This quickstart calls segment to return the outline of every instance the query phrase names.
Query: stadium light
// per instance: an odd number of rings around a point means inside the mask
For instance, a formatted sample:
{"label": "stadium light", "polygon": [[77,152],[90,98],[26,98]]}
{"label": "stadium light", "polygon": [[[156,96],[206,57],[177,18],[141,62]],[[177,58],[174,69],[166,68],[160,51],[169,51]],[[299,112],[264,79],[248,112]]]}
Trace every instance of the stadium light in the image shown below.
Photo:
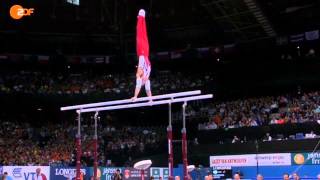
{"label": "stadium light", "polygon": [[79,6],[80,4],[80,0],[67,0],[67,4],[68,3]]}

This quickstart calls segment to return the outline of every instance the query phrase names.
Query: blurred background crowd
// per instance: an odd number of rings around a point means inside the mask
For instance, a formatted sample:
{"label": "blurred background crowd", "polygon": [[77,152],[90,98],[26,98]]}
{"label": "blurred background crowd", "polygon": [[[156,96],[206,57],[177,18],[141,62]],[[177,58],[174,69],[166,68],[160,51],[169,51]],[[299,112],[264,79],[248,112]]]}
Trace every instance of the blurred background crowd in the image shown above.
{"label": "blurred background crowd", "polygon": [[[187,119],[198,127],[197,132],[220,129],[228,129],[289,124],[299,124],[320,121],[320,91],[311,91],[313,92],[294,93],[277,96],[265,96],[204,103],[191,103],[187,109]],[[34,121],[20,121],[16,119],[8,119],[2,116],[0,128],[0,165],[32,165],[36,164],[47,165],[74,165],[76,156],[75,145],[76,124],[71,121],[60,121],[63,123],[43,122],[40,127],[33,126]],[[148,126],[130,125],[113,120],[114,115],[102,116],[98,126],[99,152],[99,164],[110,166],[125,164],[132,165],[132,160],[136,158],[157,152],[161,152],[166,145],[166,125],[160,125]],[[105,94],[114,93],[114,89],[129,89],[127,84],[133,85],[122,75],[113,75],[102,80],[96,77],[82,81],[83,74],[78,76],[72,75],[67,77],[57,76],[57,79],[40,73],[24,73],[24,74],[1,77],[2,92],[9,93],[13,91],[21,93],[43,93],[47,94],[54,93],[70,94],[75,93],[84,93],[83,88],[90,90],[85,93],[100,91]],[[208,75],[196,81],[192,81],[186,77],[178,80],[171,76],[179,77],[179,73],[174,74],[166,73],[162,76],[153,80],[155,89],[167,88],[172,91],[178,88],[184,89],[185,85],[191,83],[193,88],[204,88],[206,83],[213,78]],[[88,116],[82,119],[82,160],[84,165],[93,165],[93,148],[92,139],[94,132],[92,117]],[[277,139],[276,134],[267,133],[264,137],[257,140],[261,141]],[[319,137],[313,132],[304,132],[303,138],[314,138]],[[182,117],[179,110],[174,112],[173,117],[175,124]],[[230,143],[243,142],[240,138],[235,136]],[[195,139],[189,141],[196,145],[199,144],[196,134]],[[229,142],[221,137],[220,142],[212,141],[211,143]],[[58,81],[68,81],[62,85]]]}
{"label": "blurred background crowd", "polygon": [[[133,73],[113,74],[103,74],[86,72],[72,73],[58,73],[21,71],[20,72],[0,74],[0,93],[17,93],[50,95],[64,95],[99,94],[103,94],[107,96],[111,96],[114,94],[130,94],[135,85],[135,76]],[[210,72],[191,76],[185,73],[166,71],[160,71],[162,72],[153,73],[152,78],[152,87],[155,94],[166,92],[180,91],[199,88],[213,81],[213,77]]]}
{"label": "blurred background crowd", "polygon": [[[36,128],[27,123],[7,121],[2,121],[0,131],[0,151],[1,155],[0,160],[0,165],[75,165],[75,141],[76,127],[69,124],[63,125],[46,124],[42,127]],[[131,160],[148,152],[156,152],[166,136],[163,131],[164,127],[122,127],[118,128],[111,126],[103,127],[99,125],[99,161],[100,165],[105,165],[109,166],[116,165],[111,161],[111,157],[116,157],[117,163],[123,163],[131,165]],[[83,124],[82,129],[82,160],[84,165],[92,165],[93,161],[93,129],[92,125]],[[105,159],[107,155],[110,159]]]}

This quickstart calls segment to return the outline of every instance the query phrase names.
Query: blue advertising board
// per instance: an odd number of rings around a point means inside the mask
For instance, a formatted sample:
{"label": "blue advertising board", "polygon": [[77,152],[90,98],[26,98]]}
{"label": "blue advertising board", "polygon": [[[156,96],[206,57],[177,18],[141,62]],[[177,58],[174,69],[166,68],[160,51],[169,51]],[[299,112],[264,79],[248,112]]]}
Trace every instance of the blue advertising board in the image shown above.
{"label": "blue advertising board", "polygon": [[[76,168],[74,167],[51,167],[50,170],[50,175],[51,179],[58,180],[75,180],[76,178]],[[88,168],[80,168],[81,176],[83,179],[84,180],[89,180],[90,178],[88,172]]]}

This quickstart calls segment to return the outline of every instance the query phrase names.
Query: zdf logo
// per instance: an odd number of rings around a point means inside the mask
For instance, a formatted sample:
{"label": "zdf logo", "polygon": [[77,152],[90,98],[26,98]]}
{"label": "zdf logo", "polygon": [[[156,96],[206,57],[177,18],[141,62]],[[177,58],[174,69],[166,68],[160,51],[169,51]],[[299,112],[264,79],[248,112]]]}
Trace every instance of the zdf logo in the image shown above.
{"label": "zdf logo", "polygon": [[23,8],[22,6],[18,5],[13,5],[10,9],[10,15],[13,19],[17,20],[22,18],[24,16],[29,16],[34,12],[34,8],[26,9],[28,8]]}

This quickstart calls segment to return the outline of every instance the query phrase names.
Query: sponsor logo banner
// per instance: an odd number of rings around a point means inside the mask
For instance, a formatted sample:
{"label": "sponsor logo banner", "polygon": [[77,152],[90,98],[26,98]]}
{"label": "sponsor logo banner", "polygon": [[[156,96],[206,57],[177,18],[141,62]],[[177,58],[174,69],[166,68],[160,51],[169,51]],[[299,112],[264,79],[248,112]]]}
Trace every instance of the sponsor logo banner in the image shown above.
{"label": "sponsor logo banner", "polygon": [[274,154],[261,154],[255,155],[257,154],[238,155],[234,155],[216,156],[210,156],[210,167],[215,167],[228,166],[232,167],[251,166],[258,166],[256,165],[263,166],[284,166],[291,165],[291,154],[289,153],[278,153]]}
{"label": "sponsor logo banner", "polygon": [[213,167],[211,168],[212,174],[214,179],[221,179],[232,178],[232,168],[230,167]]}
{"label": "sponsor logo banner", "polygon": [[150,168],[150,176],[154,177],[155,179],[159,179],[160,177],[164,180],[167,180],[169,176],[169,170],[168,168],[154,167],[155,168]]}
{"label": "sponsor logo banner", "polygon": [[[123,179],[128,180],[126,179],[135,180],[140,180],[141,178],[141,171],[137,170],[133,168],[124,168],[123,171]],[[144,171],[144,175],[145,179],[149,179],[150,175],[150,169],[148,169]]]}
{"label": "sponsor logo banner", "polygon": [[[50,175],[51,179],[58,180],[75,180],[76,178],[76,168],[74,167],[51,167],[50,170]],[[84,168],[81,168],[80,170],[81,174],[81,176],[80,174],[81,179],[89,179],[88,170]]]}
{"label": "sponsor logo banner", "polygon": [[292,153],[292,164],[296,165],[300,165],[304,164],[309,165],[320,165],[320,152],[316,152],[314,153]]}
{"label": "sponsor logo banner", "polygon": [[7,172],[10,178],[16,180],[32,180],[36,179],[37,176],[41,176],[43,180],[49,180],[50,178],[50,167],[48,166],[4,166],[3,168],[3,172]]}
{"label": "sponsor logo banner", "polygon": [[119,170],[121,175],[123,172],[123,168],[121,167],[108,167],[106,168],[101,168],[102,176],[101,175],[101,180],[112,180],[112,178],[115,174],[117,170]]}

